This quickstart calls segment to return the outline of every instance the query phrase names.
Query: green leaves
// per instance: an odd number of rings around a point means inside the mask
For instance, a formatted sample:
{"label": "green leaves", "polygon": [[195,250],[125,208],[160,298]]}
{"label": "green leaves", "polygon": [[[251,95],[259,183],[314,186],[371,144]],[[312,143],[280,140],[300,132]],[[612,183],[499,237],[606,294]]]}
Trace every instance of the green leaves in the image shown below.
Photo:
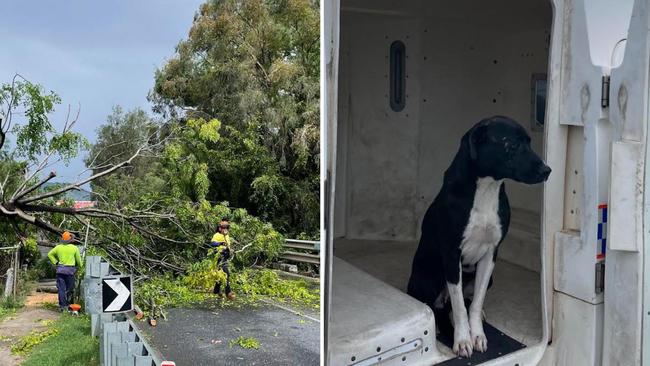
{"label": "green leaves", "polygon": [[17,355],[23,356],[27,354],[36,346],[40,344],[48,338],[58,334],[59,330],[56,328],[51,328],[44,331],[32,331],[27,335],[23,337],[15,344],[11,346],[11,353]]}
{"label": "green leaves", "polygon": [[90,146],[88,140],[79,133],[69,131],[61,134],[52,136],[49,142],[49,149],[57,151],[66,163],[76,156],[80,150],[87,150]]}
{"label": "green leaves", "polygon": [[3,128],[8,129],[11,123],[10,133],[14,135],[16,155],[32,162],[40,155],[50,151],[57,153],[66,161],[77,155],[80,150],[88,147],[87,142],[81,135],[70,132],[57,133],[49,119],[49,115],[61,101],[60,97],[53,91],[45,92],[41,86],[26,80],[17,75],[12,83],[5,83],[0,86],[0,112],[4,120]]}
{"label": "green leaves", "polygon": [[252,270],[248,269],[237,273],[233,276],[232,286],[240,293],[255,297],[256,296],[268,296],[277,300],[291,302],[296,304],[307,305],[318,309],[320,303],[319,286],[316,284],[311,286],[306,282],[302,280],[289,280],[281,279],[277,273],[271,270],[266,269],[260,270]]}
{"label": "green leaves", "polygon": [[247,349],[259,349],[260,345],[259,341],[256,338],[252,337],[246,337],[240,336],[237,338],[229,341],[229,346],[231,349],[233,345],[238,345],[242,348]]}
{"label": "green leaves", "polygon": [[[173,157],[193,166],[207,162],[210,186],[204,198],[214,201],[228,200],[235,206],[242,207],[272,223],[289,236],[308,231],[312,237],[318,236],[318,218],[306,211],[314,209],[313,202],[318,200],[318,184],[312,184],[319,177],[319,5],[315,0],[215,0],[201,5],[186,39],[179,43],[177,51],[163,68],[156,72],[154,90],[149,99],[155,103],[155,110],[179,120],[178,126],[186,129],[180,142],[183,146],[182,152]],[[197,171],[194,167],[182,173],[187,175],[186,186],[181,190],[197,201],[203,193],[192,188],[198,181],[189,182]]]}
{"label": "green leaves", "polygon": [[220,139],[219,130],[221,126],[221,122],[216,119],[212,119],[206,122],[205,120],[201,119],[193,119],[188,121],[188,126],[198,129],[198,137],[202,140],[207,142],[211,142],[215,143]]}
{"label": "green leaves", "polygon": [[193,180],[193,187],[196,199],[199,201],[205,200],[209,187],[210,183],[207,172],[208,171],[208,167],[206,163],[200,163],[194,173]]}
{"label": "green leaves", "polygon": [[[141,147],[147,145],[152,147],[161,140],[161,126],[151,118],[141,109],[137,108],[125,113],[120,106],[114,106],[112,112],[107,118],[107,122],[97,129],[97,139],[85,160],[86,165],[92,168],[95,175],[110,165],[115,165],[129,158]],[[144,156],[140,156],[133,160],[129,167],[124,168],[109,177],[102,177],[92,182],[93,190],[107,186],[109,181],[115,177],[121,178],[128,176],[140,178],[145,176],[154,163],[154,159]],[[128,190],[124,192],[124,196],[133,193]],[[123,201],[127,197],[122,197]]]}

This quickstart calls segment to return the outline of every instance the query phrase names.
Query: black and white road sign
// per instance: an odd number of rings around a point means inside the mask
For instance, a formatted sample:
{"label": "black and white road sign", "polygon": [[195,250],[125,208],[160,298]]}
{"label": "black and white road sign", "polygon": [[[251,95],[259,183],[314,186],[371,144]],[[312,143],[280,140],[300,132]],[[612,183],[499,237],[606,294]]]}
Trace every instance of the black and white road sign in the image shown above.
{"label": "black and white road sign", "polygon": [[102,309],[103,313],[112,313],[129,311],[133,309],[131,289],[131,276],[122,276],[124,277],[102,278]]}

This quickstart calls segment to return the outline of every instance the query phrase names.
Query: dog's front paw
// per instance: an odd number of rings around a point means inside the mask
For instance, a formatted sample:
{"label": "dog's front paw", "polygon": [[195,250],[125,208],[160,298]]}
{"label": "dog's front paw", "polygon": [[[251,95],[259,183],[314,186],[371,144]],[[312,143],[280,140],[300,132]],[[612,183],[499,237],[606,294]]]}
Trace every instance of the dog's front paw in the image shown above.
{"label": "dog's front paw", "polygon": [[487,351],[487,339],[484,333],[483,332],[479,333],[476,334],[472,332],[472,336],[473,348],[478,351],[483,353]]}
{"label": "dog's front paw", "polygon": [[454,341],[453,350],[458,356],[470,358],[471,356],[473,347],[472,342],[469,336],[468,332],[463,332],[466,334],[455,334]]}
{"label": "dog's front paw", "polygon": [[472,343],[474,349],[480,352],[485,352],[487,349],[487,340],[483,328],[482,321],[479,317],[478,319],[470,319],[470,331]]}

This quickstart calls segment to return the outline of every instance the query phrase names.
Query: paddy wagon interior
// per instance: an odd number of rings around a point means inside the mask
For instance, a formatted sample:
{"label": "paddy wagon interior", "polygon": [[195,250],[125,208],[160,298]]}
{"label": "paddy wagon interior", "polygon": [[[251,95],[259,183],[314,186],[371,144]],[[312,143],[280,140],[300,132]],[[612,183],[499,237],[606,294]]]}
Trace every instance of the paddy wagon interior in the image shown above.
{"label": "paddy wagon interior", "polygon": [[[489,2],[459,1],[429,6],[429,2],[405,2],[345,0],[341,3],[337,144],[338,148],[334,227],[334,255],[405,293],[414,253],[418,242],[422,217],[441,187],[444,173],[458,149],[462,135],[479,120],[492,115],[506,115],[520,122],[527,130],[532,140],[532,148],[542,155],[546,88],[552,10],[549,1],[509,1]],[[494,274],[494,284],[488,292],[485,307],[487,321],[515,341],[516,348],[539,342],[542,337],[540,287],[540,236],[542,188],[508,181],[506,187],[512,209],[510,230],[501,247]],[[445,345],[438,348],[451,359],[453,355]]]}
{"label": "paddy wagon interior", "polygon": [[[634,165],[617,165],[615,161],[639,161],[639,144],[617,144],[625,127],[612,121],[622,109],[621,98],[628,96],[625,76],[634,81],[629,58],[631,43],[647,54],[644,29],[647,10],[643,1],[626,1],[612,9],[582,0],[550,1],[542,0],[442,1],[340,0],[325,7],[340,20],[329,27],[336,63],[331,63],[329,85],[335,85],[335,116],[327,126],[334,137],[331,226],[334,259],[331,271],[331,298],[327,356],[330,365],[413,364],[429,365],[524,364],[546,358],[550,365],[557,361],[548,352],[561,344],[571,345],[558,351],[568,364],[598,364],[609,346],[602,327],[618,328],[605,312],[605,259],[610,245],[608,236],[631,237],[641,232],[622,223],[641,208],[637,205],[626,211],[618,205],[613,218],[609,201],[627,202],[628,187],[610,196],[610,186],[634,187]],[[512,210],[510,229],[501,247],[484,307],[486,321],[495,329],[488,337],[488,353],[467,359],[458,359],[446,344],[436,341],[431,310],[405,293],[413,256],[418,244],[422,217],[442,185],[444,172],[458,149],[462,134],[478,121],[492,115],[508,115],[525,127],[532,141],[531,146],[554,170],[545,186],[504,182]],[[640,270],[638,251],[627,274],[606,274],[618,282]],[[612,18],[607,35],[597,33],[599,22]],[[616,217],[619,223],[612,234],[611,222]],[[630,127],[638,135],[644,128]],[[633,318],[618,317],[634,325]]]}

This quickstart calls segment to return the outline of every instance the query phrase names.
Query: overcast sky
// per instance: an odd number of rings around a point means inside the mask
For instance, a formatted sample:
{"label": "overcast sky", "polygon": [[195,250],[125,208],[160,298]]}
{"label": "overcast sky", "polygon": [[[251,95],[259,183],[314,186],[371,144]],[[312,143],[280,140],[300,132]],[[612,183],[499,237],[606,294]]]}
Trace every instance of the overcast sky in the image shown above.
{"label": "overcast sky", "polygon": [[[103,123],[114,105],[121,105],[126,111],[139,106],[149,113],[151,108],[145,97],[153,85],[154,71],[172,56],[179,41],[186,38],[195,13],[202,0],[112,0],[100,1],[78,0],[53,1],[21,0],[1,0],[0,5],[0,64],[0,84],[9,82],[15,73],[19,73],[29,80],[42,85],[47,90],[54,90],[62,97],[62,103],[52,117],[56,127],[62,127],[68,104],[76,108],[80,103],[81,113],[75,129],[94,142],[96,128]],[[66,167],[57,167],[58,181],[69,181],[75,179],[84,166],[81,156]]]}

